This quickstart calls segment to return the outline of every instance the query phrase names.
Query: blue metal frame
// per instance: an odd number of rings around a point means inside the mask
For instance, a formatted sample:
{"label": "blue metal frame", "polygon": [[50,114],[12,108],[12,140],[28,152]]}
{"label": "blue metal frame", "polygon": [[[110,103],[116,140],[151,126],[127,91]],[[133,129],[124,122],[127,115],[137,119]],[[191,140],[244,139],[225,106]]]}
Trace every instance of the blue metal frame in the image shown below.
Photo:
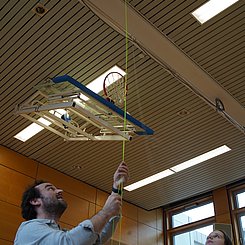
{"label": "blue metal frame", "polygon": [[[124,111],[118,107],[114,104],[108,101],[99,95],[95,93],[84,85],[80,83],[71,77],[67,75],[65,75],[61,76],[52,78],[52,81],[55,83],[59,83],[66,82],[66,81],[72,84],[93,98],[109,108],[113,111],[119,115],[123,118],[124,118]],[[141,128],[144,131],[136,131],[135,133],[139,135],[153,135],[154,133],[154,131],[127,113],[126,114],[126,119],[133,124]]]}

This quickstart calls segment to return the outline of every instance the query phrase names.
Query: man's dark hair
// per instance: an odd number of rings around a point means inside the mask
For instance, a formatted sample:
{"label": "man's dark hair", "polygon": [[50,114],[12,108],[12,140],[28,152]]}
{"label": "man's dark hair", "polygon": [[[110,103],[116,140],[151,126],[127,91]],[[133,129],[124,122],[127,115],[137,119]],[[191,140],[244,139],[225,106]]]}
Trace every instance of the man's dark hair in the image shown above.
{"label": "man's dark hair", "polygon": [[227,245],[232,245],[232,242],[230,238],[227,234],[225,234],[227,233],[222,230],[217,230],[223,233],[225,242],[224,244]]}
{"label": "man's dark hair", "polygon": [[26,220],[28,220],[35,219],[37,215],[35,208],[30,202],[32,200],[40,197],[40,193],[38,189],[35,187],[43,183],[46,183],[46,181],[40,180],[36,180],[32,185],[28,186],[22,196],[21,208],[22,210],[22,217]]}

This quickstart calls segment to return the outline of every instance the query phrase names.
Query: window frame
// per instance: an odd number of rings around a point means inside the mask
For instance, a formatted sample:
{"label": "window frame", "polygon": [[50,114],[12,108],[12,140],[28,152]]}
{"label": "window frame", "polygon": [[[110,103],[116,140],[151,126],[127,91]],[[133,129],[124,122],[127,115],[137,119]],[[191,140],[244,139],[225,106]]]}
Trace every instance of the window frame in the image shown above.
{"label": "window frame", "polygon": [[238,226],[239,232],[239,239],[241,243],[242,245],[244,240],[245,240],[245,236],[244,238],[242,232],[242,228],[241,217],[244,216],[245,218],[245,209],[243,213],[241,213],[237,214],[237,221],[239,224],[239,228]]}
{"label": "window frame", "polygon": [[241,216],[245,216],[245,207],[238,208],[238,202],[236,196],[240,193],[245,192],[245,184],[242,184],[240,185],[229,189],[229,195],[231,210],[232,224],[234,228],[233,231],[235,234],[234,233],[235,244],[242,244],[242,240],[243,238],[241,228],[240,218]]}
{"label": "window frame", "polygon": [[173,228],[172,225],[172,219],[173,215],[186,211],[199,206],[202,206],[211,202],[214,204],[213,198],[212,196],[208,196],[208,197],[203,198],[196,201],[189,202],[174,208],[170,208],[165,211],[166,223],[166,235],[167,233],[166,239],[167,245],[173,245],[173,237],[176,235],[180,234],[194,230],[207,226],[212,225],[215,223],[215,208],[214,211],[214,216],[206,218],[201,220],[186,224]]}

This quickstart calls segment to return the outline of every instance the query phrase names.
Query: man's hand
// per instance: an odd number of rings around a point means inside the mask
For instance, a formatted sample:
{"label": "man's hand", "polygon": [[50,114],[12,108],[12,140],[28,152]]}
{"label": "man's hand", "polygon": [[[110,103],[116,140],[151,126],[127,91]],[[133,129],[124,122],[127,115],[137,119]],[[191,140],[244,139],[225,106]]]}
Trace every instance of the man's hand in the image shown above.
{"label": "man's hand", "polygon": [[95,215],[91,218],[91,221],[93,225],[94,229],[96,233],[100,233],[103,229],[107,223],[112,217],[120,215],[121,208],[122,206],[122,202],[121,198],[118,194],[114,193],[112,193],[107,199],[102,209]]}
{"label": "man's hand", "polygon": [[120,213],[122,205],[122,201],[120,196],[118,194],[114,193],[112,193],[107,199],[105,203],[103,209],[102,207],[102,212],[107,215],[108,218],[110,218],[114,216],[118,216]]}
{"label": "man's hand", "polygon": [[[103,229],[106,224],[110,219],[111,218],[115,216],[119,216],[121,212],[122,204],[122,198],[123,197],[116,193],[112,193],[107,199],[102,209],[95,215],[91,218],[91,221],[94,227],[95,232],[100,233]],[[115,173],[114,174],[113,180],[114,180],[113,184],[113,188],[118,189],[122,183],[123,186],[127,181],[129,177],[128,168],[125,162],[122,162],[118,167]]]}
{"label": "man's hand", "polygon": [[125,162],[122,162],[118,167],[115,173],[114,174],[114,179],[113,177],[114,182],[113,183],[113,187],[116,189],[118,189],[121,184],[124,185],[127,183],[129,177],[129,173],[128,168]]}

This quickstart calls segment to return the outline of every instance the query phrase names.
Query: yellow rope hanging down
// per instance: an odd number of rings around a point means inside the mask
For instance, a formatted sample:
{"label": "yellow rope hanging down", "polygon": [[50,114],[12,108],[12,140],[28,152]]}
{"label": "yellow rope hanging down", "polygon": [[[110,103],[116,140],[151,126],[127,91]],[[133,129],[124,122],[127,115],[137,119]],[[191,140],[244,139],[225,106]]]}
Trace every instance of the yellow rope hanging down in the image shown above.
{"label": "yellow rope hanging down", "polygon": [[[125,73],[124,92],[124,132],[126,132],[127,118],[126,120],[127,110],[126,96],[127,92],[127,83],[128,65],[128,24],[127,19],[128,21],[127,14],[127,0],[125,0],[125,41]],[[119,236],[118,243],[119,245],[121,244],[122,234],[122,214],[121,212],[121,217],[119,223]],[[122,161],[125,161],[125,154],[126,142],[127,141],[123,140],[122,147]],[[120,190],[121,200],[122,202],[123,194],[123,182],[120,182],[118,189]],[[111,245],[113,244],[113,237],[111,240]],[[113,222],[113,233],[115,228]]]}
{"label": "yellow rope hanging down", "polygon": [[[128,66],[128,25],[127,6],[127,0],[125,0],[125,10],[124,8],[125,16],[125,74],[124,93],[124,132],[126,131],[127,119],[126,120],[127,110],[126,96],[127,92],[127,84]],[[119,245],[121,244],[122,226],[122,214],[119,223]],[[125,161],[125,155],[126,141],[124,140],[122,144],[122,160]],[[121,195],[121,200],[122,202],[123,192],[123,182],[121,182],[119,186],[119,188]]]}
{"label": "yellow rope hanging down", "polygon": [[[127,110],[126,96],[127,92],[127,83],[128,65],[128,31],[127,14],[127,0],[125,0],[125,74],[126,72],[125,76],[124,91],[124,131],[126,131],[126,126],[127,122],[126,118]],[[122,149],[122,159],[124,162],[125,158],[125,146],[126,142],[124,139]]]}

